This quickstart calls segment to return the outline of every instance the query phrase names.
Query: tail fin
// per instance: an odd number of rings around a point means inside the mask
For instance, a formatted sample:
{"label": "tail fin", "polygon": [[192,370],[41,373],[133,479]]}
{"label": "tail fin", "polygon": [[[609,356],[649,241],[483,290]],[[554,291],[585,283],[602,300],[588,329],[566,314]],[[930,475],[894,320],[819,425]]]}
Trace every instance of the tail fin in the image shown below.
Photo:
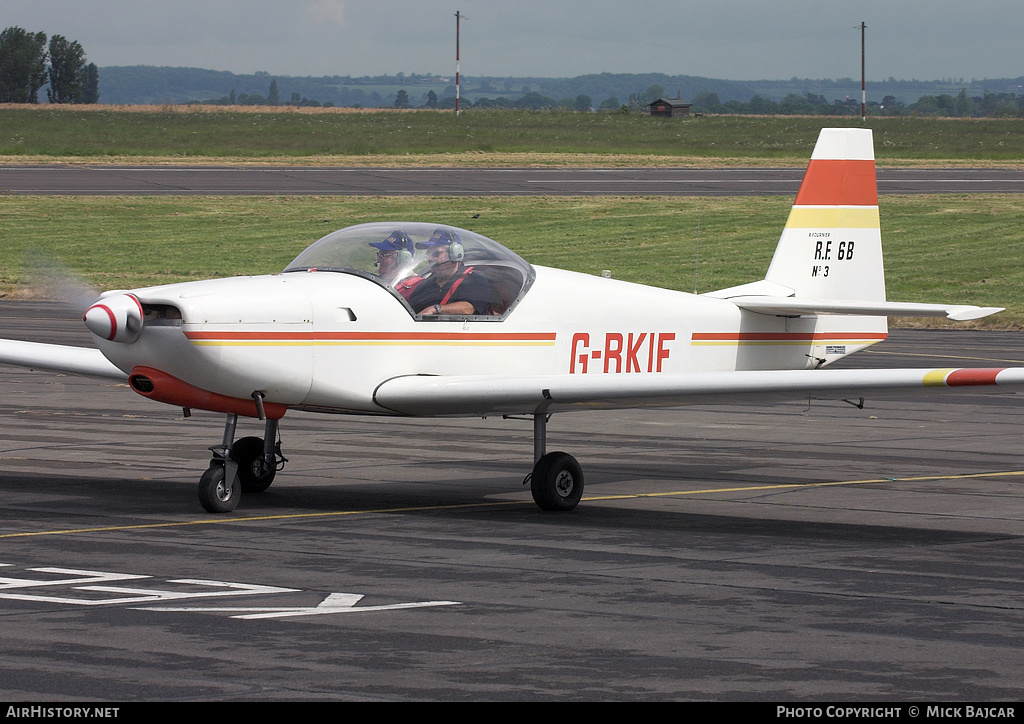
{"label": "tail fin", "polygon": [[[945,304],[886,302],[872,130],[857,128],[822,128],[799,190],[764,280],[707,294],[714,297],[727,298],[748,311],[781,316],[824,315],[848,315],[877,316],[878,329],[884,333],[886,316],[942,316],[959,321],[976,319],[999,311],[1003,308]],[[842,324],[833,317],[823,326],[840,328]]]}
{"label": "tail fin", "polygon": [[821,132],[765,279],[793,290],[794,296],[838,300],[885,301],[885,288],[872,131],[858,128],[824,128]]}

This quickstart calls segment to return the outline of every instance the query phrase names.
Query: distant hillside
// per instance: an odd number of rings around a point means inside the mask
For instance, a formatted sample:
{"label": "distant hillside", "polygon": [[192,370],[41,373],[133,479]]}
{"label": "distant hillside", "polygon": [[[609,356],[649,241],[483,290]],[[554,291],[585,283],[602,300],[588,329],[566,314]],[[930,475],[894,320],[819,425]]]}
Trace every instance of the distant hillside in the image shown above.
{"label": "distant hillside", "polygon": [[[176,104],[207,101],[256,101],[270,98],[275,84],[278,101],[338,106],[391,107],[400,89],[407,92],[411,106],[424,106],[432,92],[438,100],[454,96],[454,77],[411,75],[365,77],[337,76],[313,77],[275,76],[264,72],[248,75],[192,68],[141,66],[100,67],[100,102],[112,104]],[[847,97],[860,101],[860,79],[809,79],[734,81],[681,75],[601,73],[570,78],[498,77],[461,76],[460,96],[470,104],[482,98],[518,99],[530,92],[557,101],[588,96],[595,107],[611,99],[625,105],[631,97],[637,100],[660,87],[663,95],[691,99],[699,93],[715,93],[722,104],[731,101],[748,102],[757,95],[776,102],[791,94],[823,96],[830,103]],[[868,81],[867,100],[879,102],[888,95],[908,105],[924,95],[956,94],[965,88],[968,95],[980,95],[985,92],[1024,95],[1024,77],[1012,79],[947,79],[934,81],[904,80]]]}

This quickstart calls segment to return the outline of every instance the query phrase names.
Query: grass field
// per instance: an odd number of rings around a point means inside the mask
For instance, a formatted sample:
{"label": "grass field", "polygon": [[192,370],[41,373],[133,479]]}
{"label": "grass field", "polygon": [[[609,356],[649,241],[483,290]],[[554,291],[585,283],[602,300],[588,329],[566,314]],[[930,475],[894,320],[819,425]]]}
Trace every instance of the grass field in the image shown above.
{"label": "grass field", "polygon": [[[340,197],[0,197],[0,293],[10,298],[39,295],[34,275],[22,265],[28,251],[57,259],[98,289],[125,288],[229,275],[259,274],[279,271],[306,246],[324,234],[350,224],[383,219],[434,221],[472,229],[503,243],[534,263],[596,274],[607,268],[614,277],[679,290],[704,292],[763,278],[792,201],[777,197],[712,198],[670,197],[430,197],[362,198]],[[1024,240],[1024,196],[1008,195],[884,196],[881,213],[889,299],[903,301],[942,301],[1007,307],[1007,311],[975,325],[1001,329],[1024,327]]]}
{"label": "grass field", "polygon": [[[722,116],[681,119],[653,118],[644,114],[471,110],[458,115],[437,111],[355,111],[351,109],[224,108],[203,106],[141,107],[0,105],[0,160],[126,161],[319,163],[341,165],[377,164],[506,165],[649,165],[670,164],[737,165],[805,165],[821,126],[863,126],[860,118]],[[1024,119],[869,118],[866,125],[874,130],[877,158],[881,164],[1024,165]]]}

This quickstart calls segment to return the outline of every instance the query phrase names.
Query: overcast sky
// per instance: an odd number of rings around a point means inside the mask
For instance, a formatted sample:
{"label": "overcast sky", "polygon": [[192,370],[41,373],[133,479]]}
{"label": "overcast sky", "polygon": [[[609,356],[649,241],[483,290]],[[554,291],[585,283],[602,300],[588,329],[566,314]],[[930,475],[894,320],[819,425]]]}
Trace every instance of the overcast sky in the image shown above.
{"label": "overcast sky", "polygon": [[467,76],[568,77],[592,73],[665,73],[738,80],[860,77],[860,22],[866,23],[867,79],[1015,78],[1023,75],[1024,0],[623,0],[113,0],[1,0],[0,28],[13,26],[79,41],[89,60],[99,66],[130,65],[186,66],[245,73],[260,71],[282,76],[421,74],[454,75],[456,11],[461,11],[461,72]]}

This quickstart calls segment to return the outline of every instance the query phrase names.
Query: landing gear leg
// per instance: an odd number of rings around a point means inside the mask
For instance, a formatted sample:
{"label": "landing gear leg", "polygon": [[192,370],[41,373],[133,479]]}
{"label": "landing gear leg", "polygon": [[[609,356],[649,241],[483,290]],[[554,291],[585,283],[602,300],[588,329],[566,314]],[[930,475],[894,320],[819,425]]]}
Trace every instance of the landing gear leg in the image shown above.
{"label": "landing gear leg", "polygon": [[287,459],[280,453],[280,445],[277,441],[278,420],[267,418],[265,425],[265,435],[263,439],[256,437],[246,437],[238,440],[231,446],[231,457],[237,464],[243,494],[264,492],[273,482],[277,471],[282,468]]}
{"label": "landing gear leg", "polygon": [[546,427],[548,416],[542,412],[533,415],[534,423],[534,456],[535,464],[530,478],[532,494],[535,502],[541,509],[551,511],[569,511],[576,507],[582,496],[584,484],[583,473],[576,459],[564,452],[546,452]]}
{"label": "landing gear leg", "polygon": [[201,478],[198,491],[200,503],[208,513],[225,513],[234,510],[238,503],[241,493],[241,484],[238,473],[238,463],[230,456],[238,415],[228,414],[226,418],[224,432],[221,446],[210,447],[213,454],[210,466]]}

